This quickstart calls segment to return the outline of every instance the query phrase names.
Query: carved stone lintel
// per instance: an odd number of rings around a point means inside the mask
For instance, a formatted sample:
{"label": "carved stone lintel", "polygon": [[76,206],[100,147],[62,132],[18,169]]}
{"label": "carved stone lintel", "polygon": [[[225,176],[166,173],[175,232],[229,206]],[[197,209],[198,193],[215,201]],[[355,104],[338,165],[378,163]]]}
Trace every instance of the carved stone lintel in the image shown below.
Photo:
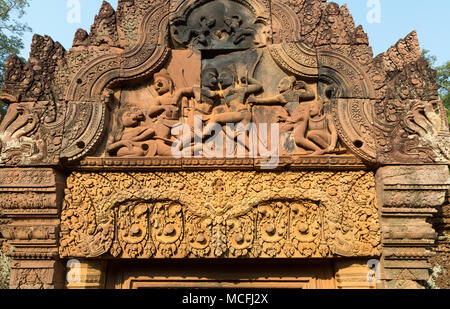
{"label": "carved stone lintel", "polygon": [[230,258],[331,258],[335,256],[379,256],[379,226],[372,172],[315,172],[311,173],[293,172],[276,173],[217,171],[206,172],[116,173],[73,173],[69,178],[62,216],[60,256],[69,258],[111,256],[118,258],[183,258],[187,257]]}

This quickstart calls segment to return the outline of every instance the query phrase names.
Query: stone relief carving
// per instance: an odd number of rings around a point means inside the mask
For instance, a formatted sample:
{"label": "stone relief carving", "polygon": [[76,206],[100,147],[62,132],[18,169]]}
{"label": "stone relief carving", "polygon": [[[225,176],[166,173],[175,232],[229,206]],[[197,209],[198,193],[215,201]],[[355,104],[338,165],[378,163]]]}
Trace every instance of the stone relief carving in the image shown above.
{"label": "stone relief carving", "polygon": [[11,103],[5,116],[0,126],[0,134],[1,148],[0,165],[21,165],[46,163],[55,164],[58,160],[58,154],[62,145],[63,122],[66,105],[48,101],[41,101],[39,102],[31,102]]}
{"label": "stone relief carving", "polygon": [[245,1],[232,1],[214,0],[212,1],[201,1],[196,3],[192,1],[186,1],[179,7],[177,11],[172,12],[170,22],[170,31],[173,44],[175,48],[187,47],[201,49],[238,49],[262,46],[266,44],[268,39],[268,34],[270,26],[269,21],[268,12],[260,11],[255,12],[258,8],[252,7],[251,4]]}
{"label": "stone relief carving", "polygon": [[[116,135],[124,135],[114,137],[106,150],[109,156],[128,157],[174,157],[174,149],[188,155],[207,155],[206,142],[213,136],[221,135],[220,139],[224,146],[216,145],[215,154],[226,155],[238,155],[238,145],[242,146],[246,155],[252,154],[253,147],[250,141],[249,123],[281,124],[281,134],[285,134],[291,145],[284,145],[280,153],[307,155],[340,154],[347,153],[342,143],[338,143],[339,138],[332,114],[332,102],[329,94],[318,94],[318,82],[304,82],[303,78],[317,77],[318,70],[315,56],[307,48],[295,44],[291,46],[275,48],[269,52],[264,49],[241,52],[239,59],[235,53],[213,57],[203,61],[203,68],[200,74],[202,86],[184,83],[186,87],[177,88],[167,71],[171,66],[155,74],[152,79],[154,93],[147,108],[138,107],[136,103],[129,104],[125,101],[117,111],[117,122]],[[267,86],[269,94],[275,87],[259,77],[267,68],[267,61],[275,61],[296,75],[287,75],[279,68],[281,79],[278,86],[278,94],[269,97],[266,93]],[[182,123],[189,127],[188,134],[172,134],[172,129]],[[234,144],[233,149],[224,149],[230,139]],[[199,119],[200,127],[195,129],[195,119]],[[285,54],[288,49],[296,52],[292,54]],[[272,106],[280,106],[273,110]],[[230,125],[234,128],[228,131]]]}
{"label": "stone relief carving", "polygon": [[[313,151],[312,155],[321,155],[327,153],[332,153],[336,150],[338,138],[337,132],[331,116],[324,113],[324,105],[321,98],[316,99],[314,90],[304,82],[297,82],[295,77],[291,76],[282,79],[278,85],[279,94],[273,97],[265,98],[260,98],[250,97],[251,104],[284,105],[291,103],[301,103],[291,112],[286,107],[284,113],[280,115],[281,120],[285,122],[281,131],[293,131],[293,135],[296,145],[304,149]],[[301,104],[302,101],[312,101],[307,104]]]}
{"label": "stone relief carving", "polygon": [[64,257],[98,257],[108,253],[116,257],[131,258],[236,257],[321,257],[344,256],[373,256],[378,254],[380,238],[373,174],[364,172],[351,172],[287,173],[280,175],[275,173],[231,172],[210,172],[154,173],[74,173],[69,177],[62,217],[60,254]]}
{"label": "stone relief carving", "polygon": [[[76,32],[72,48],[68,51],[48,37],[34,36],[29,61],[25,64],[16,56],[8,57],[1,99],[9,105],[8,114],[0,118],[0,165],[21,167],[0,169],[0,209],[8,220],[1,232],[15,248],[11,287],[45,288],[57,286],[55,259],[60,257],[175,258],[194,257],[321,258],[382,256],[388,263],[384,280],[391,286],[418,286],[417,281],[427,279],[429,266],[426,261],[432,254],[427,248],[434,243],[434,232],[429,221],[448,190],[447,185],[450,135],[443,105],[438,99],[433,72],[421,56],[417,37],[414,32],[375,59],[362,27],[356,27],[346,7],[320,0],[170,0],[119,0],[117,12],[105,1],[89,33],[81,28]],[[259,169],[262,159],[239,159],[237,150],[241,137],[250,138],[250,133],[236,127],[249,124],[279,124],[280,150],[279,168],[291,170],[278,173],[244,172],[224,172],[220,170]],[[401,168],[380,176],[385,183],[381,213],[377,210],[372,172],[365,171],[374,165],[401,164]],[[206,158],[208,141],[215,133],[234,143],[232,158]],[[69,176],[62,217],[59,213],[64,183],[56,171],[45,167],[26,169],[38,165],[82,170]],[[389,183],[398,175],[405,175],[403,165],[439,163],[439,175],[429,166],[398,182]],[[173,158],[172,145],[190,155],[200,154],[199,158]],[[157,169],[158,173],[114,173],[128,169]],[[187,136],[171,132],[179,123],[187,125]],[[304,171],[316,169],[350,169],[354,172]],[[408,183],[411,178],[433,180],[428,183]],[[211,172],[186,172],[197,168],[215,170]],[[245,154],[250,154],[252,146],[244,141]],[[274,145],[270,130],[267,148]],[[61,244],[56,234],[61,222]],[[199,130],[194,121],[201,117]],[[227,132],[227,122],[235,128]],[[379,240],[382,227],[385,235]]]}
{"label": "stone relief carving", "polygon": [[436,87],[434,75],[425,59],[418,59],[417,61],[406,66],[404,71],[393,76],[389,84],[391,86],[387,89],[385,98],[376,102],[375,107],[375,130],[378,143],[378,150],[380,161],[384,162],[410,160],[424,162],[448,162],[450,145],[446,114],[438,97]]}
{"label": "stone relief carving", "polygon": [[[251,145],[237,141],[244,135],[240,132],[226,133],[225,122],[235,125],[260,124],[278,124],[286,131],[280,132],[280,156],[355,155],[369,164],[385,162],[392,159],[391,145],[401,145],[407,149],[395,150],[400,161],[413,157],[418,162],[446,162],[448,158],[448,127],[436,94],[432,73],[419,61],[418,44],[414,33],[374,60],[365,34],[360,27],[355,27],[346,7],[320,1],[228,1],[216,0],[159,2],[120,1],[117,12],[105,1],[89,33],[81,29],[77,32],[72,50],[67,51],[47,37],[34,36],[30,62],[24,63],[14,55],[8,59],[2,98],[11,105],[9,115],[2,120],[2,161],[4,165],[59,164],[60,160],[74,162],[88,154],[124,157],[172,157],[170,149],[178,140],[177,150],[192,154],[209,152],[202,146],[217,132],[215,122],[222,126],[223,140],[244,144],[246,154],[251,154]],[[154,115],[151,107],[126,102],[116,109],[105,96],[105,91],[119,91],[124,86],[153,82],[163,69],[169,70],[164,82],[172,85],[166,90],[161,89],[149,99],[154,105]],[[314,90],[314,98],[300,102],[261,104],[266,100],[283,94],[276,89],[279,82],[289,78],[306,84]],[[174,82],[180,75],[170,63],[175,52],[189,49],[198,54],[200,66],[197,81]],[[119,119],[127,124],[112,134],[108,121],[118,114],[130,114],[135,112],[134,120]],[[84,134],[77,125],[72,129],[74,111],[89,104],[92,113],[83,113]],[[177,123],[187,124],[192,130],[189,138],[170,133]],[[160,103],[180,91],[184,94],[173,108],[160,114],[162,106],[167,109],[170,104]],[[31,118],[22,126],[19,122],[10,123],[18,111]],[[126,133],[124,138],[111,135],[143,129],[144,136]],[[202,116],[202,130],[194,129],[194,118]],[[406,121],[392,121],[388,111],[396,109],[396,119],[410,119]],[[217,84],[209,85],[208,78],[217,79]],[[420,84],[412,84],[415,76],[419,78]],[[334,88],[332,97],[325,92]],[[131,13],[136,15],[133,22],[129,17]],[[271,81],[266,78],[267,74],[273,74]],[[276,145],[268,140],[267,147]],[[288,96],[289,90],[283,90],[284,96]],[[420,150],[429,147],[428,154]],[[305,87],[297,90],[307,92]]]}
{"label": "stone relief carving", "polygon": [[147,156],[172,156],[171,147],[174,141],[171,134],[172,128],[179,123],[181,116],[183,100],[187,100],[188,96],[193,96],[193,88],[186,88],[175,90],[173,81],[168,72],[164,69],[154,75],[154,83],[153,87],[157,94],[150,106],[148,110],[144,111],[140,109],[128,107],[124,107],[117,118],[120,119],[118,136],[113,143],[108,145],[107,150],[110,155],[116,155],[120,157]]}

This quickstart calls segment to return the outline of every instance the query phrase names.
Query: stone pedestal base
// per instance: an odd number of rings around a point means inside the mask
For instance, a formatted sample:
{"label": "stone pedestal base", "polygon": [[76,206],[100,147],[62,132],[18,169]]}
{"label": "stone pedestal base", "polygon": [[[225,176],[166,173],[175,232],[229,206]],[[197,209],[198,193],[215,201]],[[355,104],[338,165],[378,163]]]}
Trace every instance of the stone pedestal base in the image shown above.
{"label": "stone pedestal base", "polygon": [[46,260],[14,260],[11,265],[10,286],[11,289],[62,289],[64,286],[64,267],[60,261]]}
{"label": "stone pedestal base", "polygon": [[68,263],[69,270],[66,277],[66,289],[102,289],[105,287],[106,269],[106,261],[81,260],[70,260]]}
{"label": "stone pedestal base", "polygon": [[360,259],[352,259],[348,260],[337,260],[335,263],[335,273],[336,289],[373,289],[377,288],[377,274],[375,269],[368,267],[368,260]]}

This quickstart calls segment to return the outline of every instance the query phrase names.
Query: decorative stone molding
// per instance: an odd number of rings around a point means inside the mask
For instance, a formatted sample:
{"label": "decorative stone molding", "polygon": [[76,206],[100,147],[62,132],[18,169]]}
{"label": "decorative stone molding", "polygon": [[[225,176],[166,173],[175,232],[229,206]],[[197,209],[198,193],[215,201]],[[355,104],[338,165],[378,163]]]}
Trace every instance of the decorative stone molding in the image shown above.
{"label": "decorative stone molding", "polygon": [[[107,171],[121,171],[125,170],[130,171],[161,171],[200,170],[213,170],[217,169],[228,170],[261,170],[263,166],[267,171],[267,165],[264,160],[248,158],[184,158],[180,160],[172,158],[165,158],[161,157],[151,158],[112,158],[87,157],[75,165],[68,166],[69,168],[81,171],[96,171],[100,170]],[[368,168],[363,162],[354,156],[320,156],[298,157],[280,157],[276,166],[269,166],[275,170],[302,170],[306,169],[317,170],[360,170]]]}
{"label": "decorative stone molding", "polygon": [[146,11],[142,19],[139,28],[135,30],[138,32],[139,38],[137,44],[129,47],[117,53],[102,55],[93,59],[82,68],[72,80],[70,85],[67,90],[65,98],[72,101],[81,101],[94,102],[99,101],[103,90],[113,82],[118,83],[124,80],[140,79],[143,75],[148,76],[156,71],[168,57],[169,50],[165,47],[167,26],[168,5],[163,1],[157,1],[153,4],[151,9]]}
{"label": "decorative stone molding", "polygon": [[425,282],[429,279],[429,272],[430,266],[428,259],[434,255],[433,249],[436,238],[436,233],[430,220],[437,212],[437,208],[444,204],[447,191],[450,185],[450,179],[447,165],[440,166],[387,166],[379,169],[376,176],[377,190],[381,211],[383,257],[381,261],[382,269],[381,278],[385,288],[418,288],[423,287]]}
{"label": "decorative stone molding", "polygon": [[65,180],[61,173],[51,168],[2,168],[0,172],[0,202],[1,211],[6,219],[6,224],[0,226],[1,233],[6,240],[9,249],[7,253],[13,260],[11,271],[11,288],[62,288],[64,271],[58,256],[59,220],[60,203],[63,197],[64,184]]}
{"label": "decorative stone molding", "polygon": [[106,272],[106,261],[90,260],[85,260],[73,260],[67,273],[66,278],[66,289],[101,289],[105,288]]}
{"label": "decorative stone molding", "polygon": [[442,207],[438,209],[438,213],[433,220],[433,226],[435,227],[437,234],[437,239],[436,246],[434,249],[436,255],[430,258],[429,261],[432,267],[432,273],[428,281],[429,287],[434,288],[446,289],[450,288],[449,276],[450,274],[450,194],[450,190],[447,194],[447,201]]}
{"label": "decorative stone molding", "polygon": [[[339,260],[335,262],[335,271],[336,289],[375,289],[377,285],[376,283],[377,279],[376,276],[370,277],[373,271],[367,266],[368,262],[367,260],[359,259],[348,259],[344,260]],[[372,280],[368,280],[369,277]]]}
{"label": "decorative stone molding", "polygon": [[317,55],[315,50],[310,48],[305,45],[298,43],[285,43],[283,44],[278,44],[269,46],[269,51],[273,59],[279,66],[293,74],[306,78],[313,78],[317,79],[319,74],[318,68]]}

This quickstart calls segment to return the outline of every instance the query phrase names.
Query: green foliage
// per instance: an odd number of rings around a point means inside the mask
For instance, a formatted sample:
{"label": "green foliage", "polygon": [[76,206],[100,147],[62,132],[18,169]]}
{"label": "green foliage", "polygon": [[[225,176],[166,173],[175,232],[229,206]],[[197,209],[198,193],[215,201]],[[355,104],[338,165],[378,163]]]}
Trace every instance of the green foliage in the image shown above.
{"label": "green foliage", "polygon": [[439,85],[439,93],[442,101],[447,110],[447,115],[449,123],[450,121],[450,61],[447,61],[444,65],[440,66],[436,66],[437,60],[435,56],[430,54],[429,50],[424,49],[422,52],[422,56],[429,62],[431,67],[437,72],[437,82]]}
{"label": "green foliage", "polygon": [[[19,54],[21,49],[24,48],[22,38],[23,34],[31,30],[25,23],[21,22],[21,19],[25,13],[25,9],[29,4],[29,0],[0,0],[0,88],[3,82],[4,68],[7,57],[11,54]],[[5,105],[0,100],[0,115],[5,113],[6,111]]]}
{"label": "green foliage", "polygon": [[450,123],[450,94],[445,95],[447,96],[442,96],[441,94],[441,98],[443,102],[443,103],[447,110],[447,114],[449,125]]}
{"label": "green foliage", "polygon": [[432,68],[434,68],[436,64],[437,60],[437,57],[433,55],[431,55],[429,50],[425,49],[422,50],[422,55],[429,63]]}
{"label": "green foliage", "polygon": [[449,123],[450,123],[450,61],[447,62],[447,63],[443,65],[436,68],[437,72],[437,76],[438,82],[440,86],[440,90],[439,90],[441,98],[442,101],[447,110],[447,114]]}

